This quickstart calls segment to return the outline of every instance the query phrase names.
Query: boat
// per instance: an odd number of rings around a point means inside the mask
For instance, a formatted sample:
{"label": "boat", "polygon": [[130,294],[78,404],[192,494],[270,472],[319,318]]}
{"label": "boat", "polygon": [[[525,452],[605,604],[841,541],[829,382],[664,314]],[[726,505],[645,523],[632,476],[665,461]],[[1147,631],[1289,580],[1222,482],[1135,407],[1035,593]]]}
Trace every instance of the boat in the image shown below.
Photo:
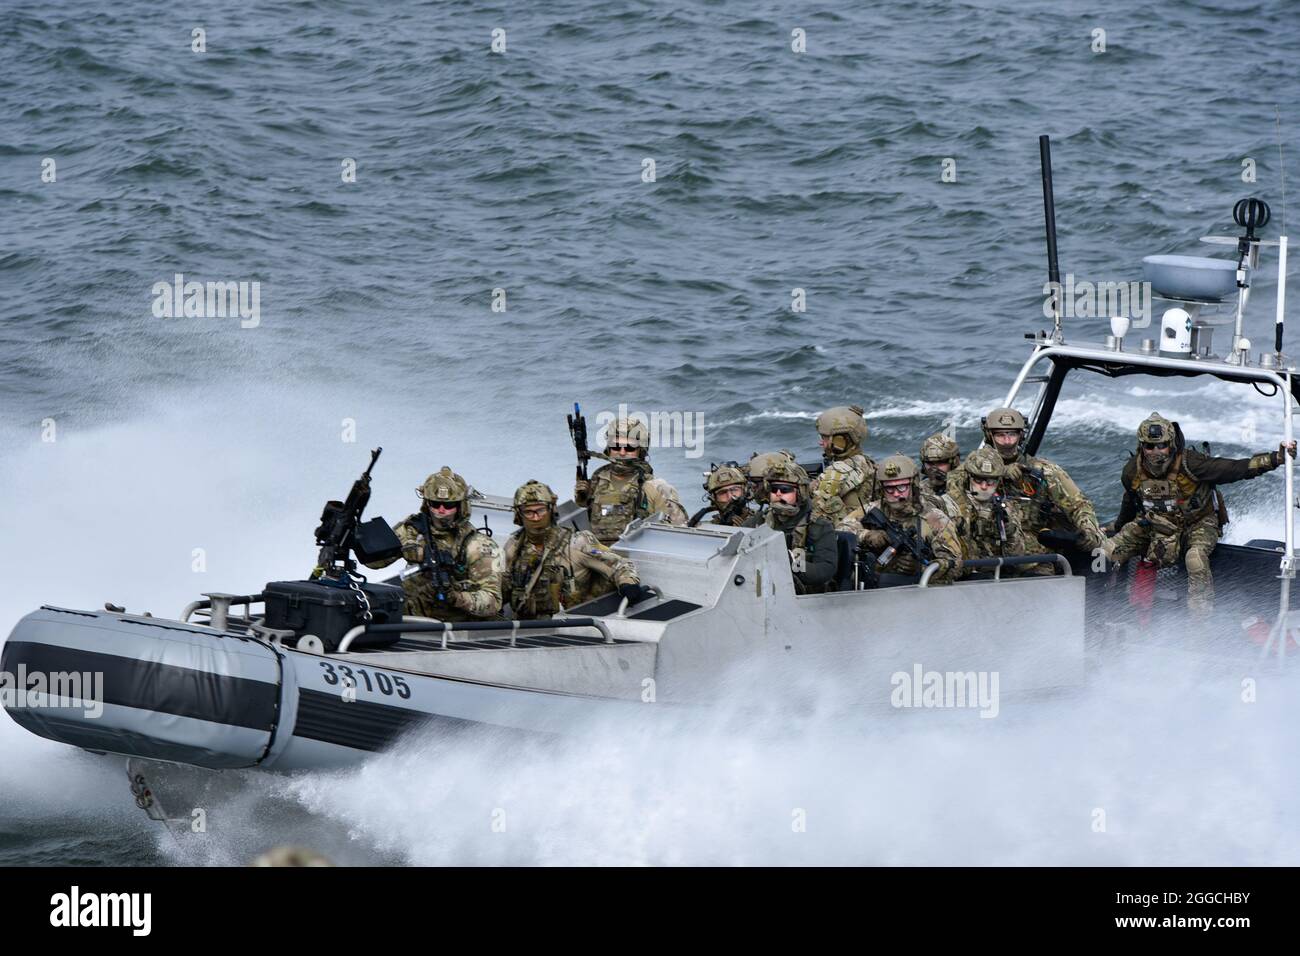
{"label": "boat", "polygon": [[[1020,577],[1003,573],[1016,559],[983,561],[974,577],[940,588],[929,577],[873,587],[849,547],[842,547],[835,589],[821,594],[796,594],[783,535],[765,527],[672,526],[655,515],[633,521],[613,547],[636,566],[645,589],[636,603],[609,593],[544,620],[448,622],[402,615],[400,578],[370,583],[358,570],[358,560],[392,551],[392,533],[381,517],[359,522],[371,479],[369,468],[346,502],[330,502],[317,533],[324,574],[241,593],[207,593],[169,618],[130,612],[112,602],[95,611],[43,605],[20,620],[4,645],[0,671],[49,677],[37,688],[24,678],[4,698],[9,716],[33,734],[93,752],[127,756],[137,803],[151,800],[145,767],[151,760],[217,770],[289,771],[350,766],[410,734],[480,728],[547,736],[576,733],[598,721],[704,711],[746,689],[753,706],[818,707],[831,683],[845,691],[839,703],[852,714],[887,712],[898,705],[899,675],[937,675],[961,692],[979,675],[996,674],[1004,699],[1067,693],[1084,685],[1090,653],[1135,619],[1132,574],[1101,566],[1067,535],[1050,538],[1051,553],[1026,560],[1057,564],[1057,574]],[[1277,394],[1284,437],[1291,440],[1295,366],[1282,351],[1286,239],[1266,240],[1254,234],[1268,219],[1267,207],[1255,200],[1238,207],[1244,229],[1230,291],[1213,275],[1222,266],[1155,262],[1162,294],[1178,302],[1162,319],[1161,340],[1127,341],[1128,319],[1117,315],[1102,342],[1066,340],[1058,295],[1052,331],[1031,332],[1029,354],[1004,403],[1018,405],[1035,384],[1025,449],[1033,455],[1044,441],[1065,380],[1072,376],[1207,378]],[[1212,563],[1218,588],[1257,609],[1262,629],[1250,652],[1283,658],[1292,639],[1289,618],[1295,565],[1292,461],[1284,461],[1283,538],[1219,545]],[[1279,250],[1276,347],[1257,356],[1241,332],[1250,279],[1264,247]],[[1237,297],[1233,338],[1224,356],[1213,355],[1201,312],[1230,293]],[[473,519],[499,540],[514,530],[510,498],[473,492]],[[1048,143],[1043,138],[1043,178],[1051,281],[1059,285]],[[96,700],[55,683],[54,675],[101,675]],[[585,528],[586,511],[568,500],[559,506],[560,523]],[[1179,591],[1179,569],[1169,569],[1166,590]],[[353,520],[346,535],[334,532],[349,514]]]}

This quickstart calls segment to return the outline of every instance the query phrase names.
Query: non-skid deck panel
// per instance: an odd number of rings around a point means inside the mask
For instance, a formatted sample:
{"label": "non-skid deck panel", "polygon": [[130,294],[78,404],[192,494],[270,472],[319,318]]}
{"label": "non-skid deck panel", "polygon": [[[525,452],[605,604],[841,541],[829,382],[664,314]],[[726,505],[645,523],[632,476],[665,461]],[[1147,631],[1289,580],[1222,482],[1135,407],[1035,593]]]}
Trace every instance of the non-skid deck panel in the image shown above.
{"label": "non-skid deck panel", "polygon": [[[627,614],[628,618],[635,620],[667,621],[698,609],[700,605],[677,599],[668,599],[645,609]],[[615,615],[622,601],[621,596],[615,591],[569,609],[569,612],[577,616],[602,617]]]}
{"label": "non-skid deck panel", "polygon": [[[353,653],[383,653],[429,651],[510,648],[512,644],[510,637],[475,640],[449,640],[445,649],[439,637],[428,640],[419,640],[405,637],[389,647],[358,651]],[[600,646],[607,643],[603,637],[592,636],[542,635],[520,633],[513,646],[520,648],[542,648]],[[611,643],[619,645],[639,643],[634,641],[616,639]]]}
{"label": "non-skid deck panel", "polygon": [[668,621],[700,608],[701,605],[678,599],[670,599],[644,610],[628,615],[631,620]]}

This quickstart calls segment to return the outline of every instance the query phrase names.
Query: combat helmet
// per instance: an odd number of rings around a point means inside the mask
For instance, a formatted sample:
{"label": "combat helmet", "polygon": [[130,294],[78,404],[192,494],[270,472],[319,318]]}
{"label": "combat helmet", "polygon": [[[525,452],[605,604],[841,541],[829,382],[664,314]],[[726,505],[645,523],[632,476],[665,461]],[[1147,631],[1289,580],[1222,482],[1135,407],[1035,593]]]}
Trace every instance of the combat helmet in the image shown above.
{"label": "combat helmet", "polygon": [[931,463],[948,463],[955,469],[960,463],[960,457],[959,448],[955,440],[942,432],[937,432],[924,440],[921,446],[919,455],[922,466]]}
{"label": "combat helmet", "polygon": [[806,471],[792,460],[779,460],[771,465],[767,470],[764,485],[765,492],[770,496],[773,483],[783,483],[795,485],[797,489],[797,500],[800,505],[809,500],[810,478]]}
{"label": "combat helmet", "polygon": [[[1137,432],[1139,457],[1143,460],[1145,469],[1156,475],[1164,475],[1167,471],[1179,444],[1179,432],[1177,424],[1170,421],[1154,412],[1138,426]],[[1166,449],[1157,451],[1153,446],[1159,444],[1167,445]]]}
{"label": "combat helmet", "polygon": [[745,468],[751,495],[754,499],[762,499],[759,504],[765,504],[766,500],[765,489],[765,480],[768,469],[775,463],[779,461],[795,461],[794,454],[785,450],[763,453],[753,453]]}
{"label": "combat helmet", "polygon": [[781,450],[773,452],[759,453],[755,452],[748,461],[746,468],[748,478],[752,481],[762,482],[766,477],[767,470],[778,461],[787,461],[792,462],[796,459],[793,454],[787,450]]}
{"label": "combat helmet", "polygon": [[706,477],[703,487],[710,496],[715,492],[725,487],[736,485],[748,487],[747,477],[737,464],[733,462],[724,462],[713,467]]}
{"label": "combat helmet", "polygon": [[990,446],[984,446],[971,452],[966,458],[962,467],[970,478],[991,479],[1001,480],[1006,477],[1008,471],[1006,463],[998,452]]}
{"label": "combat helmet", "polygon": [[887,511],[898,508],[900,504],[893,501],[884,492],[884,483],[905,480],[911,481],[907,500],[908,504],[903,506],[904,511],[920,501],[918,477],[919,471],[913,459],[902,453],[896,453],[887,457],[877,464],[876,475],[881,485],[882,500]]}
{"label": "combat helmet", "polygon": [[864,409],[858,405],[834,407],[823,412],[816,418],[816,427],[819,435],[828,439],[826,453],[832,460],[848,457],[859,452],[862,443],[868,436],[868,426],[863,417]]}
{"label": "combat helmet", "polygon": [[647,457],[649,446],[649,431],[644,422],[637,418],[621,418],[607,426],[605,440],[606,449],[616,445],[634,446],[638,451],[638,457],[643,460]]}
{"label": "combat helmet", "polygon": [[547,505],[551,522],[555,523],[556,515],[557,496],[549,486],[535,479],[530,479],[516,490],[513,501],[514,524],[523,526],[522,511],[523,507],[529,504],[540,503]]}
{"label": "combat helmet", "polygon": [[416,490],[426,505],[433,502],[452,502],[457,504],[456,521],[468,519],[471,510],[468,485],[462,477],[452,471],[450,467],[444,466],[437,472],[431,475]]}
{"label": "combat helmet", "polygon": [[1172,446],[1175,440],[1175,424],[1157,413],[1154,412],[1137,427],[1137,437],[1139,444],[1168,443]]}
{"label": "combat helmet", "polygon": [[[1001,450],[993,440],[993,431],[1014,430],[1020,430],[1022,437],[1022,442],[1024,434],[1027,429],[1027,421],[1022,413],[1010,407],[998,407],[989,412],[981,421],[984,439],[986,443],[1001,454]],[[1018,443],[1011,452],[1011,461],[1018,456],[1022,444]]]}
{"label": "combat helmet", "polygon": [[918,469],[913,459],[902,453],[897,453],[882,460],[877,466],[877,477],[881,482],[908,479],[915,481],[918,475]]}
{"label": "combat helmet", "polygon": [[[985,445],[971,452],[966,458],[962,466],[969,479],[968,491],[974,499],[987,503],[998,491],[1001,481],[1008,475],[1008,466],[1000,453],[990,445]],[[972,483],[977,479],[986,480],[994,479],[1000,484],[991,490],[978,491]]]}

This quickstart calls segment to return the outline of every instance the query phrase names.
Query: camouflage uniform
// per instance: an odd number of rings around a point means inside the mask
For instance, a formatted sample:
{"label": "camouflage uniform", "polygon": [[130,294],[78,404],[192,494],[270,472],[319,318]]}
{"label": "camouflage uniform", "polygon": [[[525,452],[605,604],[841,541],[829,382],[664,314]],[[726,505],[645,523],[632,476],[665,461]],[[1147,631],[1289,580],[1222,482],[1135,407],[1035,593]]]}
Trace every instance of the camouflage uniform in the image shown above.
{"label": "camouflage uniform", "polygon": [[811,510],[813,515],[825,519],[838,531],[851,531],[856,533],[861,527],[853,521],[863,513],[860,509],[854,509],[851,513],[846,507],[843,500],[831,490],[819,488],[813,483],[811,494]]}
{"label": "camouflage uniform", "polygon": [[[965,556],[970,559],[1021,556],[1027,554],[1027,541],[1014,508],[1002,506],[1000,526],[998,513],[1001,502],[991,498],[983,502],[969,490],[960,492],[966,517]],[[995,496],[1003,495],[1003,484],[1008,470],[1000,455],[992,447],[985,446],[970,453],[962,467],[965,474],[999,479]],[[1055,564],[1046,564],[1021,566],[1015,571],[1028,575],[1050,575],[1055,573]]]}
{"label": "camouflage uniform", "polygon": [[[965,496],[957,486],[952,487],[953,494],[949,495],[948,475],[960,470],[961,464],[957,442],[942,432],[938,432],[925,439],[920,448],[921,475],[919,482],[922,499],[945,513],[954,524],[959,538],[963,545],[963,556],[967,558],[976,557],[966,549],[970,516],[965,505]],[[935,467],[937,463],[949,464],[949,470],[945,472]]]}
{"label": "camouflage uniform", "polygon": [[[600,543],[590,532],[555,526],[555,495],[547,485],[530,480],[517,490],[514,500],[515,523],[524,526],[512,535],[505,547],[505,577],[503,587],[517,620],[549,617],[565,608],[575,606],[619,586],[639,584],[639,577],[632,563]],[[528,503],[548,504],[548,516],[535,524],[523,516],[522,509]]]}
{"label": "camouflage uniform", "polygon": [[668,523],[675,525],[686,525],[687,516],[676,491],[667,481],[653,477],[653,472],[646,458],[649,446],[648,432],[643,423],[636,419],[619,420],[610,426],[607,436],[607,444],[624,443],[638,447],[640,456],[638,460],[620,461],[612,460],[592,474],[590,480],[575,485],[574,501],[587,509],[590,528],[599,541],[607,545],[616,541],[633,520],[661,512]]}
{"label": "camouflage uniform", "polygon": [[818,417],[816,423],[819,435],[828,440],[824,452],[825,465],[812,490],[836,495],[842,500],[848,512],[865,506],[880,497],[875,464],[860,448],[869,431],[860,406],[830,408]]}
{"label": "camouflage uniform", "polygon": [[775,463],[768,469],[766,483],[769,499],[771,483],[788,483],[796,486],[798,491],[796,505],[770,505],[765,517],[755,515],[747,520],[747,526],[756,527],[763,524],[783,533],[789,553],[796,594],[822,593],[835,577],[838,566],[838,553],[835,529],[829,521],[812,513],[809,492],[810,479],[803,468],[790,461]]}
{"label": "camouflage uniform", "polygon": [[[1119,533],[1107,543],[1108,556],[1119,565],[1136,556],[1161,566],[1172,566],[1182,559],[1188,574],[1188,608],[1195,612],[1209,611],[1215,595],[1209,561],[1228,516],[1217,485],[1257,477],[1281,466],[1284,449],[1258,453],[1247,459],[1216,458],[1186,447],[1180,426],[1154,413],[1138,428],[1138,452],[1125,464],[1121,475],[1124,497],[1116,524]],[[1161,475],[1153,474],[1144,458],[1143,443],[1168,443],[1171,455]]]}
{"label": "camouflage uniform", "polygon": [[[1010,408],[993,409],[984,420],[985,442],[1001,455],[1009,470],[1004,484],[1009,502],[1013,503],[1020,524],[1025,533],[1027,554],[1049,553],[1038,539],[1038,533],[1047,530],[1077,532],[1080,536],[1080,547],[1091,552],[1102,546],[1105,538],[1100,530],[1093,505],[1062,467],[1045,459],[1024,454],[1019,444],[1009,455],[997,447],[991,433],[996,430],[1019,430],[1023,434],[1027,424],[1022,414]],[[968,491],[968,478],[963,467],[950,474],[948,481],[950,496],[956,498],[955,490]]]}
{"label": "camouflage uniform", "polygon": [[[756,513],[754,509],[748,508],[749,488],[746,476],[737,463],[732,462],[715,465],[709,472],[703,486],[710,505],[691,517],[687,524],[693,527],[712,512],[715,516],[708,522],[726,526],[743,527],[748,519]],[[729,502],[720,502],[718,494],[724,489],[738,486],[743,490],[744,495]]]}
{"label": "camouflage uniform", "polygon": [[[961,466],[959,447],[955,441],[942,432],[938,432],[925,439],[921,446],[919,455],[922,474],[920,481],[921,491],[938,497],[947,493],[947,475]],[[946,464],[950,467],[947,473],[935,467],[936,464]]]}
{"label": "camouflage uniform", "polygon": [[[769,468],[778,461],[795,463],[795,456],[786,449],[774,452],[753,454],[746,467],[750,496],[756,504],[757,514],[761,517],[765,515],[768,504],[765,488],[766,475]],[[761,519],[754,524],[762,524]]]}
{"label": "camouflage uniform", "polygon": [[[877,471],[877,482],[911,480],[911,496],[906,502],[895,503],[887,499],[869,503],[867,509],[880,508],[895,529],[918,536],[923,549],[928,548],[934,562],[939,564],[939,569],[930,580],[933,584],[951,583],[961,575],[963,564],[962,543],[954,524],[943,511],[933,505],[933,499],[921,499],[916,464],[906,455],[896,454],[881,462]],[[878,572],[911,576],[920,574],[923,568],[909,551],[899,547],[884,566],[876,565]],[[861,549],[882,556],[890,546],[886,531],[862,527],[858,514],[855,529]]]}
{"label": "camouflage uniform", "polygon": [[[480,529],[475,529],[469,519],[471,508],[468,498],[468,486],[461,477],[445,467],[429,477],[417,491],[425,503],[421,510],[398,523],[394,529],[403,546],[403,557],[413,565],[421,564],[429,550],[429,541],[440,554],[451,579],[451,587],[441,594],[430,572],[413,570],[401,580],[406,596],[405,614],[447,621],[461,621],[499,618],[502,604],[501,579],[503,560],[500,547]],[[451,522],[430,515],[429,502],[455,502],[460,506]],[[366,565],[372,568],[383,568],[397,559],[392,558]]]}

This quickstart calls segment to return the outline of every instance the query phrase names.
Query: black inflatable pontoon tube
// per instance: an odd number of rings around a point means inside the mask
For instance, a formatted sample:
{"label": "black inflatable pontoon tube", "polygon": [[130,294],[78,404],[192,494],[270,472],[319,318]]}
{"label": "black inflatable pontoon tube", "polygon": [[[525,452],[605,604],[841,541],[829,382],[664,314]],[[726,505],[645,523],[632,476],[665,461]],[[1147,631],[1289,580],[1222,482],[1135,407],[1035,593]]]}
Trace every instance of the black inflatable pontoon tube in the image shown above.
{"label": "black inflatable pontoon tube", "polygon": [[[963,567],[976,570],[987,570],[992,569],[999,572],[1002,567],[1010,567],[1023,566],[1054,562],[1061,568],[1065,576],[1070,576],[1072,571],[1068,560],[1060,554],[1054,553],[1017,556],[998,558],[987,558],[973,559],[963,562]],[[919,582],[922,587],[928,586],[929,580],[938,569],[938,563],[932,563],[925,569]]]}

